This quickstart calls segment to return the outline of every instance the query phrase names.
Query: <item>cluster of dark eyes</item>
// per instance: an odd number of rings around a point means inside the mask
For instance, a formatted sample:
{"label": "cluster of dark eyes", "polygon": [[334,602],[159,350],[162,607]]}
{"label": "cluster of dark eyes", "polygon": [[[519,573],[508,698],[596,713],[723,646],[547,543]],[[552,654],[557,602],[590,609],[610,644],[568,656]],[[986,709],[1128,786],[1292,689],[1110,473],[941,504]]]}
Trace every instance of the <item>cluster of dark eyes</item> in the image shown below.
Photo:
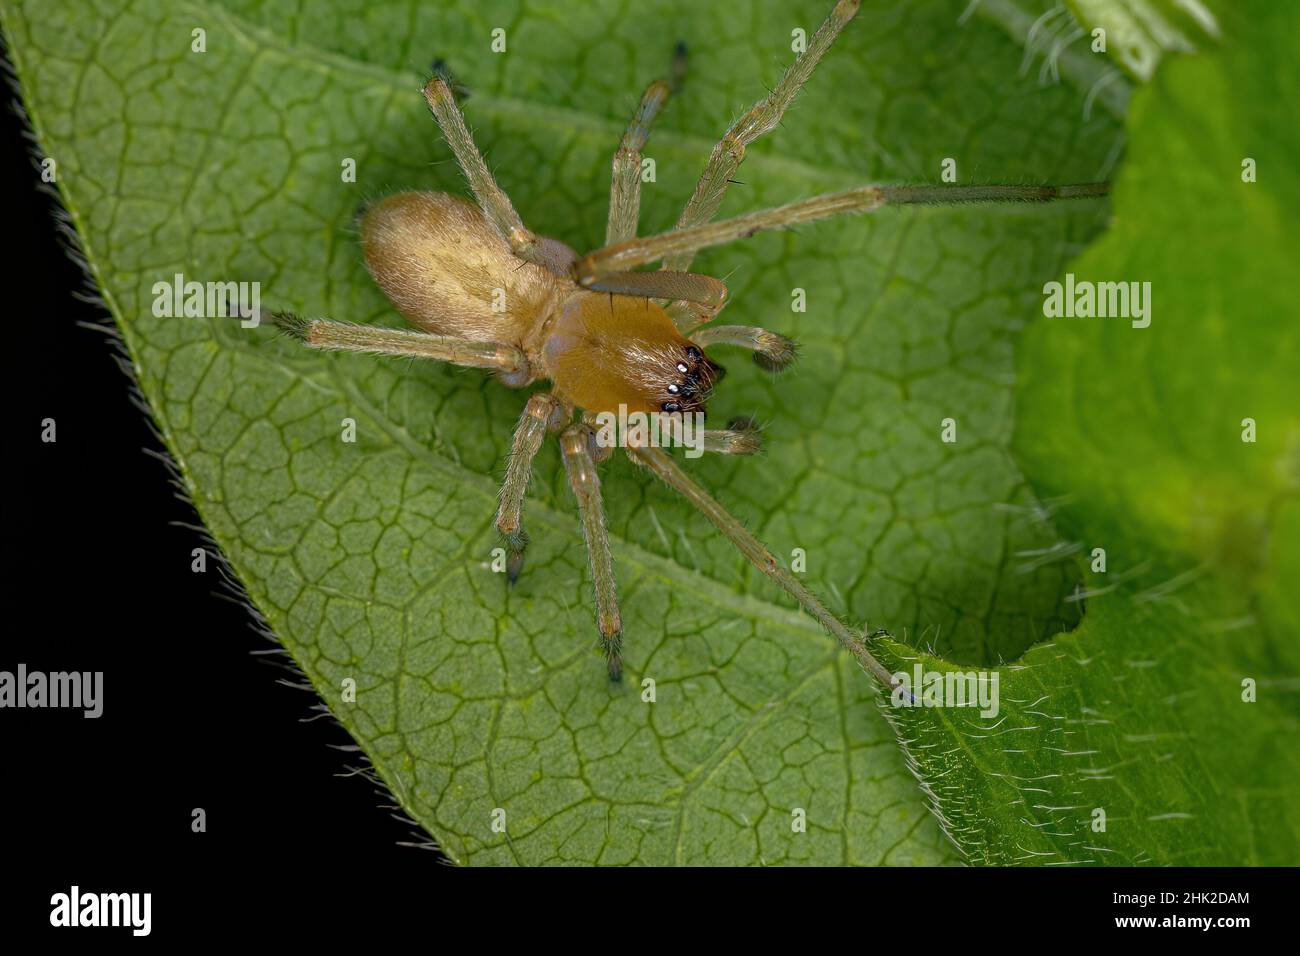
{"label": "cluster of dark eyes", "polygon": [[681,412],[682,404],[677,398],[690,398],[699,393],[698,370],[703,354],[694,346],[688,346],[686,353],[689,363],[679,360],[674,367],[683,378],[679,381],[671,382],[665,390],[675,398],[663,403],[661,407],[664,412]]}

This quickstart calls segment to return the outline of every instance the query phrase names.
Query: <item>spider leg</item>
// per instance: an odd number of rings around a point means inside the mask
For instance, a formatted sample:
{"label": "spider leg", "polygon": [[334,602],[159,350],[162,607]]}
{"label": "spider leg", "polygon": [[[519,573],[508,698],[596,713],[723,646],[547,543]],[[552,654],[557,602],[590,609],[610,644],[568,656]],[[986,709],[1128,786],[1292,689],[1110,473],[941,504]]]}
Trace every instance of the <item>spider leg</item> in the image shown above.
{"label": "spider leg", "polygon": [[514,584],[521,570],[528,537],[522,526],[522,510],[534,459],[561,406],[561,402],[549,393],[539,392],[530,396],[515,430],[495,521],[507,552],[506,570],[508,583]]}
{"label": "spider leg", "polygon": [[590,448],[590,429],[581,425],[571,425],[561,434],[560,441],[564,463],[578,505],[594,582],[597,622],[600,641],[607,660],[609,677],[613,681],[621,680],[622,672],[621,656],[622,626],[618,604],[612,558],[605,521],[599,478]]}
{"label": "spider leg", "polygon": [[[840,0],[809,40],[807,47],[796,59],[769,94],[733,123],[712,151],[709,161],[677,222],[676,229],[682,229],[708,222],[715,214],[726,193],[728,185],[743,160],[748,145],[778,125],[785,111],[839,34],[857,13],[861,0]],[[664,269],[688,270],[695,250],[687,249],[676,253],[664,262]]]}
{"label": "spider leg", "polygon": [[647,140],[651,126],[671,95],[679,86],[685,70],[686,53],[684,44],[678,44],[670,81],[657,80],[648,86],[613,158],[606,244],[634,237],[637,232],[639,213],[641,177],[641,151]]}
{"label": "spider leg", "polygon": [[756,364],[770,372],[781,372],[793,362],[797,353],[796,343],[789,338],[762,328],[733,325],[723,325],[704,329],[693,334],[690,339],[697,345],[704,347],[721,344],[738,346],[751,350]]}
{"label": "spider leg", "polygon": [[409,330],[392,329],[323,319],[305,319],[288,312],[272,312],[268,317],[280,331],[315,349],[352,351],[435,360],[452,364],[495,371],[504,383],[512,387],[520,387],[533,379],[529,363],[522,350],[510,344],[494,342],[479,342]]}
{"label": "spider leg", "polygon": [[718,430],[707,429],[703,431],[703,451],[731,455],[748,455],[756,453],[761,447],[762,442],[759,430],[748,424],[739,428],[740,420],[732,422],[728,429]]}
{"label": "spider leg", "polygon": [[[786,109],[841,30],[856,14],[860,0],[840,0],[768,97],[758,103],[733,124],[714,149],[708,163],[675,227],[680,230],[710,220],[724,197],[728,183],[743,159],[747,145],[777,125]],[[673,301],[668,312],[680,329],[687,331],[714,318],[725,303],[725,285],[719,291],[700,283],[679,289],[668,283],[651,292],[640,291],[650,285],[647,278],[610,275],[618,269],[601,268],[592,272],[575,272],[575,277],[584,285],[597,290],[629,294],[642,294]],[[627,166],[622,175],[630,178],[626,184],[619,186],[619,161],[616,157],[605,248],[635,240],[639,197],[639,146],[644,144],[646,130],[641,132],[637,142],[636,171]],[[659,255],[641,262],[665,257],[663,272],[686,275],[695,250],[688,249],[669,258]],[[638,121],[654,91],[651,85],[624,139],[625,147],[636,132]],[[704,304],[704,310],[691,303]]]}
{"label": "spider leg", "polygon": [[559,275],[568,277],[574,256],[573,251],[558,241],[537,235],[526,228],[506,193],[501,189],[488,169],[465,123],[450,86],[443,76],[437,75],[428,81],[422,92],[459,164],[486,219],[509,245],[513,254],[524,260],[541,266]]}
{"label": "spider leg", "polygon": [[699,303],[686,300],[677,300],[667,303],[664,307],[667,314],[683,335],[688,335],[698,327],[714,320],[725,305],[715,308]]}
{"label": "spider leg", "polygon": [[961,186],[936,186],[870,185],[835,193],[828,193],[780,206],[648,237],[629,240],[599,249],[577,260],[572,273],[580,284],[590,287],[611,273],[620,273],[657,260],[671,261],[687,253],[749,237],[758,232],[779,229],[841,215],[869,213],[885,205],[932,205],[1009,202],[1041,202],[1102,196],[1110,192],[1107,182],[1056,186],[982,185]]}
{"label": "spider leg", "polygon": [[601,276],[598,280],[585,285],[595,291],[637,296],[647,298],[681,300],[700,305],[699,314],[713,317],[725,306],[728,292],[724,283],[714,278],[698,274],[660,270],[617,272]]}
{"label": "spider leg", "polygon": [[656,475],[690,502],[738,548],[747,560],[789,594],[848,650],[863,668],[879,680],[886,688],[893,689],[896,685],[893,677],[868,650],[859,635],[852,632],[825,607],[822,602],[783,566],[775,557],[745,526],[682,471],[671,457],[659,449],[628,446],[627,451],[630,458]]}

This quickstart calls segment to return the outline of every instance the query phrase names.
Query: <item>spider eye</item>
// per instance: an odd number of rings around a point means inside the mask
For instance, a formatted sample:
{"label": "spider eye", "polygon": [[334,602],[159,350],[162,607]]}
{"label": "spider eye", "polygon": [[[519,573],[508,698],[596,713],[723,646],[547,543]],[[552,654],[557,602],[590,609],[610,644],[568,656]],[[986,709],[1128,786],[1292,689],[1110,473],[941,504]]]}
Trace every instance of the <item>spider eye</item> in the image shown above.
{"label": "spider eye", "polygon": [[679,394],[680,388],[676,383],[672,383],[667,386],[667,390],[670,394],[675,395]]}
{"label": "spider eye", "polygon": [[681,407],[680,403],[674,401],[664,402],[661,409],[666,412],[675,412],[680,411]]}
{"label": "spider eye", "polygon": [[684,363],[678,362],[675,367],[678,372],[684,374],[689,371],[688,366]]}
{"label": "spider eye", "polygon": [[701,353],[695,346],[688,346],[687,351],[687,355],[692,363],[698,363],[702,357]]}

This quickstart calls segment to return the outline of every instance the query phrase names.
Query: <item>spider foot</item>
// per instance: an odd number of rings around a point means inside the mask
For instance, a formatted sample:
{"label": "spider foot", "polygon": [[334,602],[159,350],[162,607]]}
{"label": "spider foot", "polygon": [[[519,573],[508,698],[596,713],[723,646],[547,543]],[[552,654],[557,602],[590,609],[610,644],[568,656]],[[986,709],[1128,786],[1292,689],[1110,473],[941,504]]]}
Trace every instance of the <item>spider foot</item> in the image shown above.
{"label": "spider foot", "polygon": [[600,642],[606,658],[609,680],[613,683],[622,682],[622,664],[621,655],[622,635],[621,620],[616,611],[612,619],[607,618],[603,615],[598,615],[598,626]]}
{"label": "spider foot", "polygon": [[459,81],[451,70],[445,59],[441,57],[436,57],[431,64],[430,71],[432,75],[443,79],[458,102],[463,102],[469,98],[470,90],[465,84]]}
{"label": "spider foot", "polygon": [[507,584],[513,586],[516,582],[522,569],[524,558],[524,553],[529,541],[527,533],[521,529],[504,536],[507,554],[506,566]]}
{"label": "spider foot", "polygon": [[797,356],[798,346],[794,341],[782,335],[765,330],[759,330],[754,345],[753,361],[762,369],[771,373],[780,373],[792,364]]}

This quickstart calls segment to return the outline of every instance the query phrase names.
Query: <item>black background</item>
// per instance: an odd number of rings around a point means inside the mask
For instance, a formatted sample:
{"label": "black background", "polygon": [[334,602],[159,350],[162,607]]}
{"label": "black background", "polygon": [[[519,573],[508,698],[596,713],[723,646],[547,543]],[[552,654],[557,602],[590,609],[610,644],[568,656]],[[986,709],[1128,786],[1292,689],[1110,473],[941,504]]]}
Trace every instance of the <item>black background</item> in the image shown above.
{"label": "black background", "polygon": [[[909,946],[962,939],[967,945],[1114,929],[1112,916],[1154,912],[1113,905],[1112,893],[1173,889],[1252,891],[1250,907],[1178,908],[1181,914],[1251,915],[1258,928],[1282,910],[1281,872],[1066,873],[939,871],[791,874],[756,883],[753,875],[652,874],[650,878],[565,877],[586,887],[497,876],[517,885],[505,898],[471,871],[453,869],[439,853],[400,845],[427,838],[388,807],[389,796],[350,770],[363,763],[345,732],[328,718],[314,719],[315,694],[285,686],[300,680],[276,655],[213,560],[205,574],[191,572],[192,549],[204,546],[193,511],[172,486],[161,443],[135,399],[112,336],[81,326],[108,322],[55,224],[56,201],[42,191],[23,120],[3,111],[5,450],[2,509],[6,614],[0,669],[104,671],[104,715],[93,721],[67,710],[0,710],[0,940],[49,929],[50,895],[77,884],[88,891],[151,891],[155,937],[249,938],[250,918],[269,919],[290,937],[370,938],[395,921],[434,944],[447,926],[467,916],[467,899],[488,908],[493,932],[526,929],[603,940],[626,933],[633,946],[682,919],[735,934],[784,927],[801,934],[834,918],[865,943]],[[207,812],[207,832],[191,832],[191,812],[198,806]],[[44,418],[56,419],[57,443],[39,440]],[[522,919],[520,910],[549,907],[541,922]]]}

